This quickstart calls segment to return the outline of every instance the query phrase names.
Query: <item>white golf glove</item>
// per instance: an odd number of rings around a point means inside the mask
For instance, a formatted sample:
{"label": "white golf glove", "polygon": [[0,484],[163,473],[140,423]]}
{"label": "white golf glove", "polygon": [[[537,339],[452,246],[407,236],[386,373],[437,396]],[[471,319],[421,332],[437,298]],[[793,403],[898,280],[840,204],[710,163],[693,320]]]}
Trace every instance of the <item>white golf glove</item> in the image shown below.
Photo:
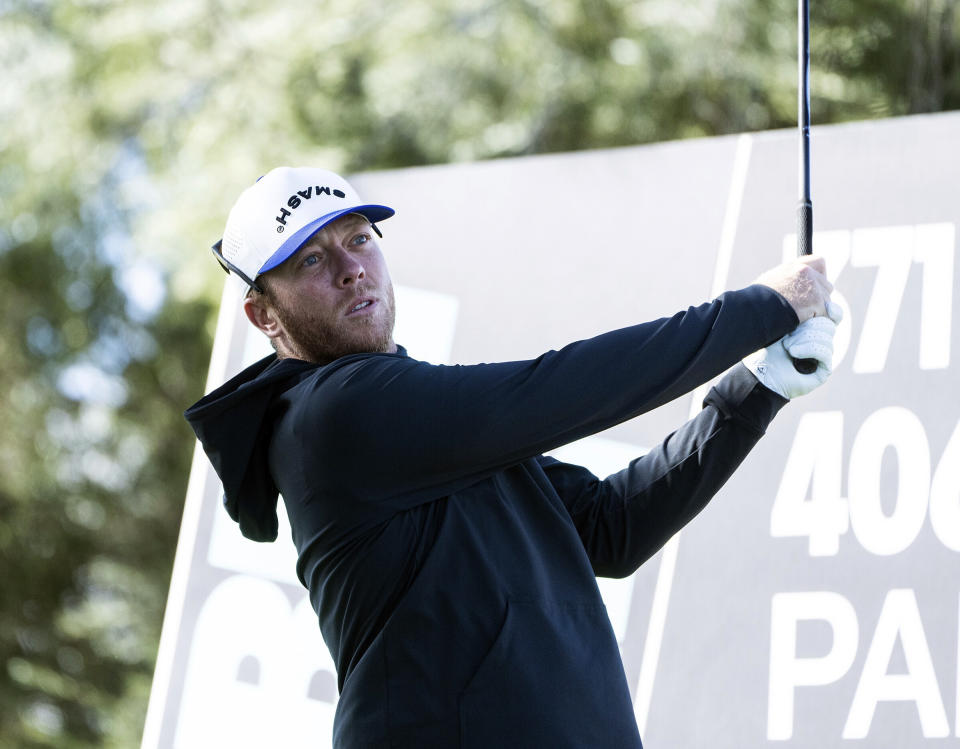
{"label": "white golf glove", "polygon": [[[828,317],[814,317],[807,320],[777,342],[744,358],[743,363],[762,384],[774,392],[788,399],[807,394],[826,381],[832,371],[833,341],[837,325],[842,320],[842,311],[838,304],[827,302]],[[815,359],[818,363],[816,370],[809,374],[803,374],[797,371],[793,359]]]}

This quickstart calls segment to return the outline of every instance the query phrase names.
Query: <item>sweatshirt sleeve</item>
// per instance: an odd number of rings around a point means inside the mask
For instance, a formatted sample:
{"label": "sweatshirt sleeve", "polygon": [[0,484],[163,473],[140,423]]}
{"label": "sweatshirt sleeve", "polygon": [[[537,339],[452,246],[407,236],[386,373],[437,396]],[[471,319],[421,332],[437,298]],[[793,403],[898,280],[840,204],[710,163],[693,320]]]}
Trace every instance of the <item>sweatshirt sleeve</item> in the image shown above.
{"label": "sweatshirt sleeve", "polygon": [[738,364],[706,396],[701,412],[645,455],[632,461],[627,468],[601,481],[584,468],[562,463],[548,457],[540,458],[541,465],[568,509],[597,575],[609,577],[624,577],[631,574],[706,506],[752,449],[776,414],[788,401],[763,386],[742,364]]}
{"label": "sweatshirt sleeve", "polygon": [[607,333],[525,361],[463,366],[438,366],[395,355],[373,355],[351,360],[311,385],[317,391],[302,399],[296,429],[324,461],[326,489],[372,500],[443,489],[451,491],[492,472],[626,420],[680,396],[729,368],[745,355],[781,337],[797,325],[797,317],[785,299],[765,286],[755,285],[669,317]]}

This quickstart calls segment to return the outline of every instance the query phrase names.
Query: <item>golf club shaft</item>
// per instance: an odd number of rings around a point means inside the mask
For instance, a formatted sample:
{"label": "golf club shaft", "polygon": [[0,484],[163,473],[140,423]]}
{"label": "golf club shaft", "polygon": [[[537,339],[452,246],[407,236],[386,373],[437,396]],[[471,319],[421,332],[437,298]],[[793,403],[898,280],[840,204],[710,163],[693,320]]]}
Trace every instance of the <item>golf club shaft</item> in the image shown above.
{"label": "golf club shaft", "polygon": [[810,67],[809,44],[809,0],[799,0],[798,9],[798,126],[800,134],[800,149],[798,225],[798,256],[812,254],[812,206],[810,186],[810,90],[809,79]]}

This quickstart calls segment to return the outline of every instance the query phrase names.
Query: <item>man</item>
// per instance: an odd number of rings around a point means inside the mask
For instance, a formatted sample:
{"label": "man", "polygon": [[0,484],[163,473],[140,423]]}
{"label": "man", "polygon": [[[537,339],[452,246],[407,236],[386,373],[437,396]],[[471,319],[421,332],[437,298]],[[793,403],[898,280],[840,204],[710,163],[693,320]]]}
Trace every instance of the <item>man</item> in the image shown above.
{"label": "man", "polygon": [[[375,224],[393,215],[391,208],[363,202],[341,177],[321,170],[280,168],[243,192],[228,219],[218,259],[250,286],[243,303],[249,321],[269,337],[276,351],[198,402],[186,414],[223,482],[226,508],[246,536],[258,540],[276,539],[278,492],[284,499],[298,553],[297,573],[309,592],[338,674],[340,692],[334,731],[335,747],[642,747],[617,646],[594,576],[628,576],[703,508],[749,451],[788,398],[810,391],[829,375],[835,322],[826,316],[831,288],[821,258],[775,268],[749,287],[669,317],[581,341],[528,362],[441,367],[412,359],[393,341],[394,295]],[[685,393],[733,366],[709,393],[700,414],[627,468],[601,482],[585,469],[544,457],[541,453],[617,424]],[[800,375],[788,356],[817,359],[816,372]]]}

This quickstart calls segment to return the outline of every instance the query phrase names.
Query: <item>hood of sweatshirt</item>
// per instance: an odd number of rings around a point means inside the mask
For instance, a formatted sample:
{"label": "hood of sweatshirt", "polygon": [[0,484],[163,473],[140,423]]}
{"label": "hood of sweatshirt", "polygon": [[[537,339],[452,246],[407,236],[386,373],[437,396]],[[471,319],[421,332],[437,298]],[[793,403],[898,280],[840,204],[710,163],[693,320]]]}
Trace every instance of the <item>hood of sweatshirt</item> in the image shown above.
{"label": "hood of sweatshirt", "polygon": [[[279,491],[271,475],[269,464],[269,448],[273,431],[271,406],[281,394],[311,376],[324,377],[344,366],[375,354],[350,354],[323,365],[290,358],[281,359],[271,354],[248,367],[233,378],[208,394],[185,411],[184,416],[194,431],[222,483],[224,505],[231,518],[238,523],[244,536],[256,541],[275,541],[278,533],[277,506]],[[398,344],[396,354],[407,357],[406,349]]]}
{"label": "hood of sweatshirt", "polygon": [[317,369],[319,365],[294,359],[279,359],[273,354],[255,363],[221,386],[211,392],[185,411],[184,416],[193,429],[223,485],[223,503],[231,518],[238,523],[244,536],[257,541],[274,541],[278,532],[277,504],[279,493],[270,473],[267,454],[270,440],[270,407],[277,395]]}

